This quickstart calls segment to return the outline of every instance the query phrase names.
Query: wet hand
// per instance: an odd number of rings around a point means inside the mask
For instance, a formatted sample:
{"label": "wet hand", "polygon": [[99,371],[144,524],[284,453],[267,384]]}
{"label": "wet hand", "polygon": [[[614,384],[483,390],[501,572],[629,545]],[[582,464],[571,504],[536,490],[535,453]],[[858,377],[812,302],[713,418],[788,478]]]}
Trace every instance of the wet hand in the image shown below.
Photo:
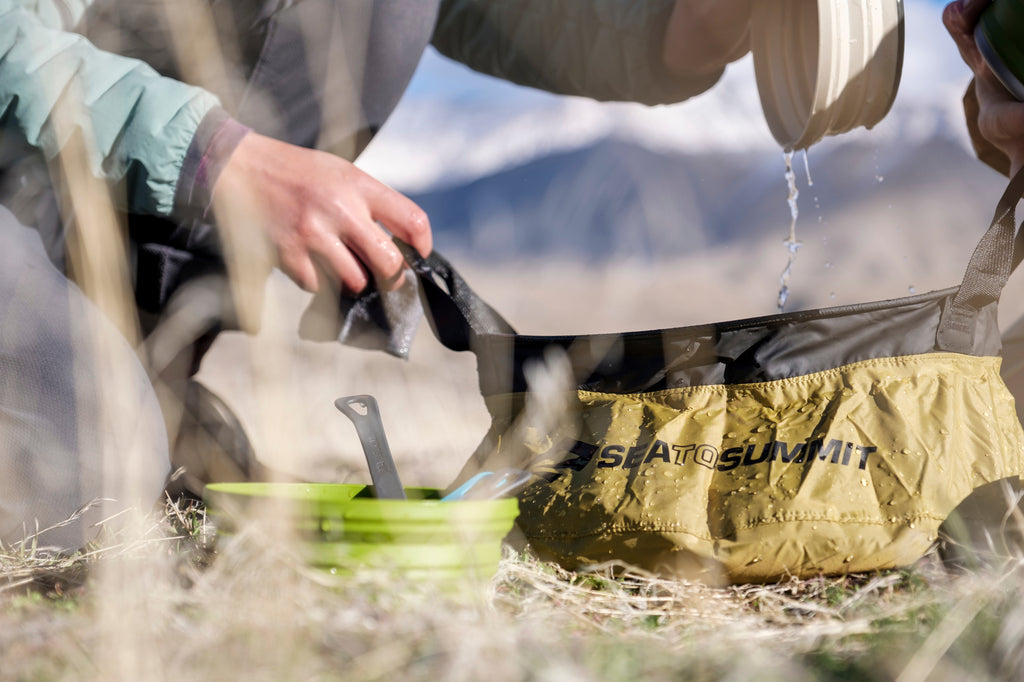
{"label": "wet hand", "polygon": [[979,110],[977,116],[977,129],[983,138],[1009,157],[1011,166],[1010,171],[1011,176],[1024,166],[1024,103],[1017,102],[996,77],[981,56],[974,39],[974,29],[983,10],[990,4],[990,0],[958,0],[947,5],[943,12],[943,22],[957,46],[964,61],[974,73]]}
{"label": "wet hand", "polygon": [[676,0],[666,31],[662,57],[671,72],[681,77],[714,73],[745,55],[750,50],[750,15],[754,0]]}
{"label": "wet hand", "polygon": [[292,145],[251,132],[240,142],[222,172],[213,194],[218,223],[226,222],[226,241],[265,240],[275,264],[306,291],[316,292],[329,283],[353,294],[364,290],[372,278],[380,288],[390,291],[400,285],[404,260],[385,229],[427,256],[433,247],[428,217],[416,204],[337,156]]}

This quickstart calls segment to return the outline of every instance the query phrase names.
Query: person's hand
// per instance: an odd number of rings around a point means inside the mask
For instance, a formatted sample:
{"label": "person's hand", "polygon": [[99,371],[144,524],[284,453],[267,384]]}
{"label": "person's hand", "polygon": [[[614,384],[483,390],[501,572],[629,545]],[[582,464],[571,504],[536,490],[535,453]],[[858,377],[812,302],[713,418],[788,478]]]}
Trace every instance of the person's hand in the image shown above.
{"label": "person's hand", "polygon": [[669,71],[681,77],[709,74],[718,72],[728,64],[743,57],[750,50],[750,15],[754,0],[676,0],[666,31],[662,56]]}
{"label": "person's hand", "polygon": [[372,278],[381,289],[391,290],[400,285],[404,259],[381,225],[425,256],[431,252],[432,241],[428,217],[417,205],[338,156],[289,144],[251,132],[244,137],[227,162],[214,188],[214,206],[229,250],[253,252],[251,240],[269,241],[271,261],[306,291],[316,292],[329,282],[352,294],[362,291]]}
{"label": "person's hand", "polygon": [[980,53],[974,40],[974,29],[983,10],[990,4],[990,0],[958,0],[947,5],[943,12],[943,22],[955,42],[964,61],[973,70],[978,104],[976,127],[981,136],[1009,158],[1011,177],[1024,166],[1024,104],[1015,100],[990,69]]}

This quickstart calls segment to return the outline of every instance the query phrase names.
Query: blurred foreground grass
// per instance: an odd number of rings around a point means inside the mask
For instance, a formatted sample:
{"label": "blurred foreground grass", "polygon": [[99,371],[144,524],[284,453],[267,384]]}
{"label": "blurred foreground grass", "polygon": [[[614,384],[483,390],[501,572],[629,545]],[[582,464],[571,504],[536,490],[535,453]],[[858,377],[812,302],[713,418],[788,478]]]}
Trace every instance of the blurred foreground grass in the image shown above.
{"label": "blurred foreground grass", "polygon": [[610,571],[576,575],[526,556],[508,554],[492,582],[449,593],[393,575],[370,574],[340,579],[306,569],[285,543],[258,532],[243,532],[228,543],[217,543],[201,504],[169,501],[128,543],[111,537],[76,557],[50,558],[27,547],[5,548],[0,556],[0,678],[15,680],[536,680],[868,680],[1021,679],[1024,667],[1024,565],[1017,560],[969,573],[948,573],[933,553],[912,569],[846,577],[788,581],[777,585],[718,588],[627,572],[613,578]]}

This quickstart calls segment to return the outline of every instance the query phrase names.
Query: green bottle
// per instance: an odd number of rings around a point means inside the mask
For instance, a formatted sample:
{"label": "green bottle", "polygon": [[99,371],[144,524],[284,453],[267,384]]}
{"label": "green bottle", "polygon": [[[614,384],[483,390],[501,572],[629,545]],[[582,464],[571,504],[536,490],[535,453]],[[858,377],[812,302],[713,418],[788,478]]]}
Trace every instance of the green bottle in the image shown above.
{"label": "green bottle", "polygon": [[1024,0],[993,0],[989,7],[982,13],[974,35],[979,50],[991,69],[1012,95],[1019,101],[1024,101]]}

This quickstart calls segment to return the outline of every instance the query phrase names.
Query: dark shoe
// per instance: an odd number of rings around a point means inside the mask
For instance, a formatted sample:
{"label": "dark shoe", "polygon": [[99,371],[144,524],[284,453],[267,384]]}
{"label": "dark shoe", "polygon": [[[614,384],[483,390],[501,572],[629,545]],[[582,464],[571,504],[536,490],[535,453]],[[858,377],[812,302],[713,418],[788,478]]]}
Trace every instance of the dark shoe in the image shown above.
{"label": "dark shoe", "polygon": [[239,482],[268,480],[268,472],[257,460],[250,441],[240,421],[224,401],[198,381],[190,380],[186,389],[180,427],[171,452],[172,473],[166,491],[173,496],[185,494],[201,498],[205,484],[217,482]]}

